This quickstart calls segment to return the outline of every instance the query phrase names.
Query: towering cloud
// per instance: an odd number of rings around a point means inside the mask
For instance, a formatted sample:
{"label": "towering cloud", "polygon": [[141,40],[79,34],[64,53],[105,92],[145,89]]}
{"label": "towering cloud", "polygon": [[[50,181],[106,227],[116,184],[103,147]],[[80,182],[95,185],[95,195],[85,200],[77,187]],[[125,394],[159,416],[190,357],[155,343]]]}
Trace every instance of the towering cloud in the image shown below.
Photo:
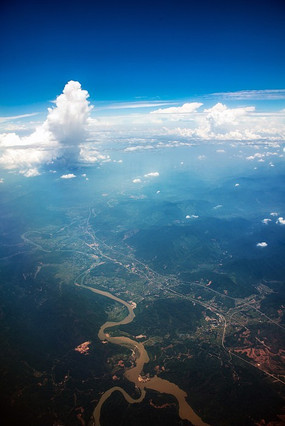
{"label": "towering cloud", "polygon": [[78,160],[80,152],[80,145],[85,142],[87,135],[87,127],[90,112],[92,108],[88,100],[89,95],[86,90],[82,90],[79,82],[73,81],[69,81],[64,88],[63,93],[56,98],[54,107],[48,109],[48,114],[46,119],[42,125],[38,126],[34,132],[30,135],[25,137],[20,137],[14,133],[4,134],[0,135],[0,165],[8,169],[21,168],[28,168],[48,162],[62,156],[68,161],[74,161]]}
{"label": "towering cloud", "polygon": [[80,151],[79,145],[86,140],[87,132],[87,127],[89,115],[92,108],[88,100],[89,95],[86,90],[82,90],[79,82],[71,81],[66,84],[62,94],[58,96],[55,102],[56,107],[48,109],[48,116],[43,126],[45,128],[54,136],[55,140],[59,142],[64,153],[69,157],[77,159]]}
{"label": "towering cloud", "polygon": [[242,117],[247,115],[247,113],[255,111],[255,107],[249,106],[251,107],[235,108],[229,108],[225,105],[221,103],[218,103],[211,108],[203,111],[207,113],[206,118],[211,127],[211,130],[217,128],[221,128],[222,132],[227,125],[235,125],[239,124],[239,119]]}

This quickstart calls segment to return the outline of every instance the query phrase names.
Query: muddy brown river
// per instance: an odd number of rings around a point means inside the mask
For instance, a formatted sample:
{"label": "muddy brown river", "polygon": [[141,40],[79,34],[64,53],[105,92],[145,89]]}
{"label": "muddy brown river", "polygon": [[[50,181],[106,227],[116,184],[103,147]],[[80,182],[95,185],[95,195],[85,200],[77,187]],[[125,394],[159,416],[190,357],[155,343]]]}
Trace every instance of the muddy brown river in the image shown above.
{"label": "muddy brown river", "polygon": [[82,284],[81,286],[95,293],[113,300],[125,306],[128,310],[128,315],[122,320],[118,322],[114,322],[106,321],[101,327],[98,334],[100,340],[127,347],[136,352],[136,357],[135,366],[125,371],[124,377],[131,382],[140,390],[141,394],[139,398],[135,399],[129,396],[127,392],[121,387],[115,386],[104,392],[94,410],[93,415],[95,426],[100,426],[100,418],[101,408],[104,403],[110,396],[113,392],[118,391],[122,394],[127,402],[132,404],[142,402],[146,394],[146,389],[151,389],[163,393],[172,395],[177,399],[179,406],[179,415],[181,419],[187,419],[195,426],[208,426],[194,411],[186,401],[187,394],[175,384],[168,381],[157,376],[144,380],[142,379],[141,374],[144,364],[149,361],[148,355],[143,343],[136,341],[124,336],[112,337],[104,330],[120,325],[131,323],[135,317],[134,310],[136,306],[134,303],[129,303],[115,296],[108,292],[102,291]]}

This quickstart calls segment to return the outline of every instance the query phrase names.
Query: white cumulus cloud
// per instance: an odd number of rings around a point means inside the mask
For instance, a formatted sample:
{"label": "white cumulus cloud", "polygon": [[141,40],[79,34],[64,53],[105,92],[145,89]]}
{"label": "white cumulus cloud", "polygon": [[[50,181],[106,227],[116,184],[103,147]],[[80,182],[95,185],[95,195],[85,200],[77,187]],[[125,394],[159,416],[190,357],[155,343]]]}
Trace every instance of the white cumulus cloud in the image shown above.
{"label": "white cumulus cloud", "polygon": [[87,132],[87,127],[89,115],[92,108],[88,100],[89,95],[86,90],[82,90],[79,82],[75,81],[69,81],[64,88],[63,93],[56,98],[55,105],[57,106],[48,109],[48,116],[46,121],[43,126],[47,128],[54,136],[56,140],[62,144],[64,151],[67,151],[68,155],[79,155],[79,145],[86,140]]}
{"label": "white cumulus cloud", "polygon": [[59,178],[64,179],[71,179],[76,177],[76,175],[72,174],[67,174],[63,175]]}
{"label": "white cumulus cloud", "polygon": [[5,133],[0,135],[0,165],[8,169],[24,168],[22,167],[32,168],[43,163],[48,163],[58,157],[63,156],[70,161],[78,160],[80,153],[80,145],[86,141],[89,115],[92,108],[88,100],[89,95],[86,90],[82,90],[79,82],[73,81],[69,81],[65,86],[62,94],[58,96],[54,102],[55,106],[48,108],[48,114],[46,120],[40,125],[36,129],[33,133],[28,136],[21,137],[15,133]]}
{"label": "white cumulus cloud", "polygon": [[141,183],[141,179],[139,178],[135,178],[135,180],[134,178],[132,182],[135,183]]}
{"label": "white cumulus cloud", "polygon": [[149,177],[155,177],[159,176],[159,172],[151,172],[149,173],[144,175],[144,177],[148,178]]}
{"label": "white cumulus cloud", "polygon": [[252,160],[259,159],[259,161],[264,161],[263,158],[266,155],[262,153],[254,153],[256,154],[246,157],[246,160]]}
{"label": "white cumulus cloud", "polygon": [[173,128],[170,121],[179,121],[169,118],[169,123],[165,129],[165,133],[169,135],[177,135],[184,138],[194,139],[215,140],[226,140],[249,141],[266,139],[267,140],[285,140],[284,112],[268,113],[260,113],[256,111],[254,106],[239,107],[231,108],[220,102],[218,102],[210,108],[203,109],[203,111],[199,110],[194,113],[186,115],[180,117],[180,121],[183,121],[184,127]]}
{"label": "white cumulus cloud", "polygon": [[221,126],[227,124],[238,124],[238,118],[244,116],[249,112],[255,111],[255,107],[251,106],[250,107],[236,108],[229,108],[225,105],[221,103],[218,103],[211,108],[203,111],[207,113],[207,119],[211,124],[212,126],[216,127]]}
{"label": "white cumulus cloud", "polygon": [[271,219],[267,218],[266,218],[262,220],[262,223],[268,225],[268,223],[272,221]]}
{"label": "white cumulus cloud", "polygon": [[276,222],[276,223],[281,225],[285,225],[285,219],[283,217],[279,217]]}
{"label": "white cumulus cloud", "polygon": [[257,243],[256,246],[259,247],[266,247],[269,245],[265,242],[259,242],[261,243]]}

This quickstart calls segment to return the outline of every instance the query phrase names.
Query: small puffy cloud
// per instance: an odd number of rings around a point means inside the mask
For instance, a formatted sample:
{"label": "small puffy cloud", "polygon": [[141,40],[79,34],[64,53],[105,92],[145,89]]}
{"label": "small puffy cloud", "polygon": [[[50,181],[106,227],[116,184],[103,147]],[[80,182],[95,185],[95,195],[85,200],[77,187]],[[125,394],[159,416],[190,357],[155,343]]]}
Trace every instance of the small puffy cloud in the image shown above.
{"label": "small puffy cloud", "polygon": [[217,149],[216,152],[219,153],[225,153],[225,150],[223,149]]}
{"label": "small puffy cloud", "polygon": [[237,183],[233,186],[238,187],[241,185],[238,183]]}
{"label": "small puffy cloud", "polygon": [[0,184],[4,183],[4,179],[2,178],[0,178]]}
{"label": "small puffy cloud", "polygon": [[63,175],[59,178],[64,179],[71,179],[76,177],[76,175],[72,174],[67,174]]}
{"label": "small puffy cloud", "polygon": [[224,206],[220,204],[213,207],[214,211],[215,210],[219,209],[223,207]]}
{"label": "small puffy cloud", "polygon": [[206,156],[204,155],[200,155],[196,158],[198,158],[198,160],[202,160],[206,159]]}
{"label": "small puffy cloud", "polygon": [[[269,152],[261,153],[258,152],[253,155],[246,157],[246,160],[258,160],[258,162],[263,162],[266,160],[263,158],[271,156],[277,156],[278,154],[277,152],[273,152],[267,151]],[[271,161],[269,164],[274,167],[273,163]]]}
{"label": "small puffy cloud", "polygon": [[186,215],[185,218],[188,219],[195,219],[199,218],[199,216],[197,215],[192,214],[194,215]]}
{"label": "small puffy cloud", "polygon": [[269,245],[265,242],[259,242],[261,243],[257,243],[256,246],[258,247],[262,247],[263,248],[268,246]]}
{"label": "small puffy cloud", "polygon": [[252,160],[259,159],[263,161],[264,161],[263,158],[264,156],[265,158],[265,154],[261,153],[254,153],[256,154],[246,157],[246,160]]}
{"label": "small puffy cloud", "polygon": [[285,225],[285,219],[283,217],[279,217],[276,222],[276,223],[281,225]]}
{"label": "small puffy cloud", "polygon": [[159,176],[159,172],[151,172],[149,173],[144,175],[144,177],[148,178],[149,177],[155,177]]}
{"label": "small puffy cloud", "polygon": [[21,169],[20,174],[23,174],[24,176],[29,178],[30,177],[35,177],[40,175],[40,173],[37,168],[32,168],[27,170],[22,170]]}
{"label": "small puffy cloud", "polygon": [[278,216],[278,213],[276,212],[271,212],[270,215],[274,217]]}
{"label": "small puffy cloud", "polygon": [[141,179],[140,178],[136,178],[131,181],[134,183],[141,183]]}
{"label": "small puffy cloud", "polygon": [[271,219],[267,218],[266,218],[262,220],[262,223],[268,225],[268,223],[272,221]]}

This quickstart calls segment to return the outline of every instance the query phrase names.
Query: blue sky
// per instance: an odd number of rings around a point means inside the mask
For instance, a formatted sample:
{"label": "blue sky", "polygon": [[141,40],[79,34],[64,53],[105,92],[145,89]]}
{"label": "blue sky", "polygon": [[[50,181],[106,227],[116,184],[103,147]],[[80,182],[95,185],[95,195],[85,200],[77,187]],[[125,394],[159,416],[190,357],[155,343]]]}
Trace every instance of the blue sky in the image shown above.
{"label": "blue sky", "polygon": [[109,1],[52,2],[28,1],[24,2],[10,0],[2,3],[0,17],[0,34],[2,42],[0,48],[1,65],[0,70],[0,115],[23,112],[55,98],[69,80],[77,80],[89,91],[92,101],[171,100],[195,98],[211,93],[257,89],[280,89],[284,87],[285,58],[284,53],[285,29],[285,4],[283,0],[213,1]]}
{"label": "blue sky", "polygon": [[283,165],[285,148],[285,42],[285,0],[255,0],[223,1],[219,0],[127,1],[26,1],[9,0],[1,3],[0,18],[0,169],[22,174],[26,177],[36,177],[48,170],[52,164],[97,164],[119,160],[120,153],[149,152],[164,149],[216,143],[222,154],[229,146],[240,147],[249,146],[252,152],[244,154],[244,161],[274,167],[277,158]]}

